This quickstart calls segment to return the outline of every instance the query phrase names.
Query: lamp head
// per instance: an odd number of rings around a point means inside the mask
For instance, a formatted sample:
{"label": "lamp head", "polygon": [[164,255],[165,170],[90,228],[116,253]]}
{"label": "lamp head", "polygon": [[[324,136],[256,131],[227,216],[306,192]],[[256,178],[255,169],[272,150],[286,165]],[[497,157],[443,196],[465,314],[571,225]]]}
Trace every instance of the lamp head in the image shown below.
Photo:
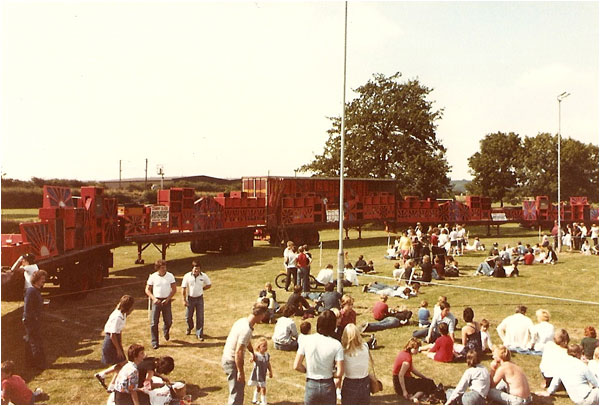
{"label": "lamp head", "polygon": [[557,100],[560,102],[566,98],[571,94],[569,93],[565,91],[566,92],[563,92],[557,96]]}

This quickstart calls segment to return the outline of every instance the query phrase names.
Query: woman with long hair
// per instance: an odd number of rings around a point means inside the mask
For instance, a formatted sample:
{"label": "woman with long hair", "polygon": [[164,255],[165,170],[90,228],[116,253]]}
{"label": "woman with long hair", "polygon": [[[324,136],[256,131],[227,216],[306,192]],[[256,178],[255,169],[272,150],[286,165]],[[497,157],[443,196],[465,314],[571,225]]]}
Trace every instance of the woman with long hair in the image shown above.
{"label": "woman with long hair", "polygon": [[344,350],[344,379],[341,392],[342,404],[370,404],[369,354],[369,350],[368,346],[363,340],[358,328],[355,324],[351,323],[344,328],[342,336],[342,346]]}

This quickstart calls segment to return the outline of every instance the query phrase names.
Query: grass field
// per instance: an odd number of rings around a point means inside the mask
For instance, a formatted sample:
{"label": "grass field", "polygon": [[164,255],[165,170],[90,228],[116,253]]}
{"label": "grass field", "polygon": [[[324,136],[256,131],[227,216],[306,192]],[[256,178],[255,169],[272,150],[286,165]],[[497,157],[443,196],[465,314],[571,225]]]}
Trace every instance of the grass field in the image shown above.
{"label": "grass field", "polygon": [[[49,369],[35,376],[23,368],[22,302],[2,302],[2,359],[15,359],[18,370],[33,388],[40,386],[50,395],[49,404],[100,404],[106,402],[106,394],[92,375],[101,368],[102,327],[122,294],[132,294],[136,299],[135,310],[128,319],[124,334],[125,346],[135,342],[144,344],[148,355],[172,355],[177,363],[171,378],[186,382],[196,404],[224,404],[227,400],[227,383],[220,365],[222,348],[232,323],[238,318],[246,316],[265,282],[272,281],[282,268],[282,249],[271,247],[266,242],[255,242],[255,248],[249,253],[236,256],[209,254],[199,256],[204,268],[212,279],[213,287],[205,295],[205,325],[207,339],[201,343],[191,336],[185,336],[186,325],[180,287],[173,305],[174,320],[170,342],[161,341],[161,349],[151,349],[147,305],[143,289],[147,277],[160,254],[151,248],[144,252],[145,265],[133,265],[137,250],[132,245],[115,249],[115,265],[103,289],[89,293],[85,299],[74,301],[58,296],[58,288],[47,285],[45,294],[52,300],[45,314],[44,335]],[[479,252],[458,258],[462,277],[444,281],[444,286],[424,287],[419,297],[406,300],[390,298],[390,306],[404,304],[415,313],[422,299],[428,300],[432,307],[439,295],[446,295],[462,326],[462,309],[467,306],[474,307],[476,319],[486,318],[491,322],[492,341],[500,343],[494,328],[503,318],[513,313],[516,304],[528,305],[528,315],[533,317],[537,308],[549,309],[554,327],[567,329],[572,340],[580,342],[586,325],[598,326],[598,305],[593,305],[460,288],[469,287],[598,302],[598,257],[563,253],[557,265],[522,266],[520,278],[500,279],[469,276],[487,254]],[[414,315],[412,325],[377,333],[379,348],[373,352],[377,371],[385,390],[372,397],[373,404],[407,404],[405,400],[396,396],[393,390],[391,372],[393,360],[415,328]],[[302,404],[305,376],[291,369],[295,353],[277,351],[270,345],[274,378],[268,382],[268,401],[274,404]],[[378,273],[376,278],[359,277],[361,284],[391,276],[393,262],[383,260],[388,237],[382,230],[363,231],[363,240],[356,240],[357,232],[351,232],[351,240],[344,242],[352,262],[361,254],[374,261]],[[417,354],[414,365],[425,374],[447,386],[456,385],[465,368],[465,364],[441,364]],[[470,228],[471,237],[479,235],[488,248],[495,241],[513,245],[518,241],[537,243],[538,233],[513,226],[501,226],[501,235],[487,238],[483,228]],[[168,249],[169,271],[175,274],[179,284],[194,257],[187,244],[179,244]],[[321,232],[324,245],[321,257],[318,249],[312,249],[314,259],[312,273],[316,275],[320,264],[337,263],[337,230]],[[345,288],[356,299],[357,323],[372,320],[370,310],[378,296],[361,292],[360,287]],[[525,369],[534,392],[542,382],[539,372],[540,357],[517,355],[513,359]],[[549,399],[534,398],[536,403],[571,404],[565,393]],[[273,325],[260,324],[255,327],[254,336],[272,337]],[[289,294],[279,290],[278,300],[284,302]],[[250,403],[251,389],[246,389],[246,403]],[[247,361],[247,377],[251,367]],[[317,323],[313,318],[313,332]],[[489,357],[483,364],[489,365]]]}
{"label": "grass field", "polygon": [[39,220],[38,215],[39,209],[36,208],[32,209],[6,209],[2,208],[1,211],[1,219],[4,221],[13,221],[18,222],[35,221]]}

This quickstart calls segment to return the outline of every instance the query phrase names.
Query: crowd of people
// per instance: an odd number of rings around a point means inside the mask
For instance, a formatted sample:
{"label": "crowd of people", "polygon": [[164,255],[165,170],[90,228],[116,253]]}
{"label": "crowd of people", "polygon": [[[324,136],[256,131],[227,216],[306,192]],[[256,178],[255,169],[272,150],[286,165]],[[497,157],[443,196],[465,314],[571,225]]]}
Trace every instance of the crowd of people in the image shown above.
{"label": "crowd of people", "polygon": [[[243,404],[245,385],[254,386],[252,404],[267,404],[267,378],[274,378],[267,337],[252,338],[254,326],[259,323],[273,323],[272,344],[275,351],[296,351],[293,368],[306,375],[304,404],[369,404],[375,371],[371,351],[378,348],[374,332],[410,325],[413,312],[404,305],[392,309],[388,303],[390,297],[410,298],[418,296],[421,285],[459,275],[458,257],[469,251],[485,251],[477,236],[470,245],[467,231],[461,225],[430,227],[426,231],[418,224],[395,239],[386,256],[397,261],[392,272],[395,284],[375,282],[364,285],[362,291],[379,295],[371,310],[373,320],[358,324],[352,295],[338,293],[331,263],[320,271],[316,279],[324,292],[311,292],[309,278],[313,258],[307,246],[296,247],[290,240],[283,254],[287,278],[285,290],[292,292],[283,305],[278,302],[277,293],[269,282],[265,284],[249,314],[233,323],[223,347],[221,362],[228,384],[228,404]],[[546,387],[537,396],[549,396],[562,389],[576,404],[598,404],[598,341],[595,328],[589,325],[580,344],[570,343],[568,332],[552,326],[548,309],[537,309],[535,323],[526,315],[527,307],[520,306],[497,325],[496,331],[502,343],[492,344],[489,320],[477,320],[473,307],[463,308],[461,328],[447,297],[441,295],[430,313],[428,301],[420,300],[415,322],[418,327],[390,365],[395,392],[408,400],[452,404],[531,404],[533,391],[522,368],[512,360],[511,353],[540,357],[540,372]],[[101,361],[107,368],[93,375],[110,394],[109,404],[163,404],[189,401],[183,382],[171,383],[167,376],[176,367],[173,357],[147,357],[143,345],[136,343],[124,346],[123,332],[136,300],[125,294],[105,322]],[[20,259],[25,278],[23,323],[26,333],[28,364],[42,370],[46,366],[39,320],[44,304],[41,293],[48,274],[37,268],[30,257]],[[153,349],[160,348],[159,325],[162,316],[162,337],[168,342],[173,321],[171,302],[177,291],[177,283],[165,260],[157,260],[144,289],[150,303],[150,343]],[[519,264],[556,263],[559,258],[547,236],[541,243],[533,246],[519,242],[513,247],[506,245],[500,250],[496,243],[475,273],[492,276],[519,276]],[[199,261],[192,261],[192,270],[184,275],[181,287],[186,314],[187,334],[204,341],[204,292],[212,287],[210,276],[202,271]],[[456,387],[445,390],[443,384],[421,373],[412,362],[419,352],[436,362],[465,362],[466,369]],[[43,391],[29,391],[22,378],[14,374],[14,363],[2,362],[2,397],[16,404],[33,403]],[[374,264],[360,255],[354,265],[346,254],[343,285],[358,286],[358,275],[376,274]],[[588,233],[579,227],[579,249],[583,251]],[[253,369],[247,381],[244,362],[248,351]],[[489,370],[481,362],[487,356],[492,358]],[[597,227],[588,231],[597,244]],[[302,317],[298,328],[293,317]]]}

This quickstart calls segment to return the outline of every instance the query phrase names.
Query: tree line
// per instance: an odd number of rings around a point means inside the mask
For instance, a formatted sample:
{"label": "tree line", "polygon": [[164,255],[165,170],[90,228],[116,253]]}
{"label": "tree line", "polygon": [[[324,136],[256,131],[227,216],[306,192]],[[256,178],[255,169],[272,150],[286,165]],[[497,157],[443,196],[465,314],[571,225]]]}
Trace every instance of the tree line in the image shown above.
{"label": "tree line", "polygon": [[[448,175],[450,166],[446,158],[446,149],[436,135],[437,123],[443,116],[443,109],[435,110],[429,96],[433,89],[421,84],[418,79],[402,80],[401,72],[388,76],[377,73],[365,84],[353,90],[358,96],[345,105],[345,160],[344,175],[348,177],[379,178],[393,178],[399,180],[399,194],[434,198],[453,196]],[[486,135],[480,143],[480,151],[469,158],[470,173],[475,177],[467,186],[468,193],[488,196],[502,203],[506,200],[538,195],[556,196],[557,184],[557,137],[544,133],[522,139],[518,134],[498,132]],[[580,195],[589,197],[594,201],[598,201],[598,146],[566,138],[561,142],[561,195],[566,197]],[[297,170],[319,176],[339,176],[341,135],[341,116],[329,117],[331,124],[323,152]]]}

